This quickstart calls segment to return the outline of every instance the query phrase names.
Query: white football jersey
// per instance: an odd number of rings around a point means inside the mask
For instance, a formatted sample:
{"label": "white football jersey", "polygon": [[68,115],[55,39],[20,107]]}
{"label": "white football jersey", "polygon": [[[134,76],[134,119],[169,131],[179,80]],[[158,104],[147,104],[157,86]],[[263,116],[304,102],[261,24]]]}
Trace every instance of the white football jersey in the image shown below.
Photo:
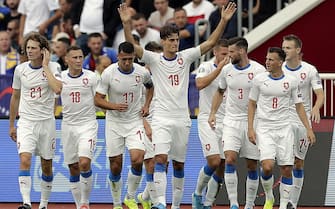
{"label": "white football jersey", "polygon": [[242,120],[247,121],[248,109],[248,99],[250,90],[254,77],[258,74],[266,71],[264,66],[254,61],[250,60],[249,65],[243,68],[239,68],[235,65],[229,64],[223,67],[220,77],[219,87],[222,89],[226,89],[227,92],[226,97],[227,97],[226,102],[226,107],[225,114],[224,123],[230,123],[230,121]]}
{"label": "white football jersey", "polygon": [[96,91],[104,95],[108,95],[110,103],[117,103],[128,104],[128,110],[125,112],[120,112],[116,110],[107,110],[106,119],[112,120],[115,122],[127,122],[131,120],[136,120],[141,119],[141,109],[143,106],[142,98],[143,96],[143,85],[147,86],[149,87],[153,85],[149,71],[143,67],[135,63],[133,64],[133,68],[131,72],[127,73],[120,71],[118,64],[119,63],[115,63],[106,68],[103,72],[101,76],[101,81],[98,86]]}
{"label": "white football jersey", "polygon": [[297,79],[290,75],[284,74],[279,78],[272,78],[268,72],[266,72],[256,76],[254,79],[253,85],[250,92],[249,98],[257,102],[257,108],[256,112],[259,123],[260,124],[268,126],[281,127],[289,124],[289,113],[292,100],[294,104],[302,103],[302,95],[299,90],[298,83]]}
{"label": "white football jersey", "polygon": [[[14,89],[20,90],[19,116],[26,119],[36,121],[48,119],[54,117],[55,94],[51,87],[49,86],[48,81],[42,67],[38,68],[34,68],[30,65],[30,61],[21,64],[17,66],[14,72],[13,82],[12,87]],[[49,68],[53,75],[58,79],[60,79],[60,64],[53,62],[49,62]]]}
{"label": "white football jersey", "polygon": [[61,75],[62,79],[62,88],[61,97],[63,109],[63,121],[73,125],[77,125],[81,124],[85,122],[91,121],[96,119],[94,100],[95,92],[98,82],[98,78],[94,72],[87,70],[83,69],[82,73],[78,77],[73,77],[69,74],[69,70],[62,71]]}
{"label": "white football jersey", "polygon": [[[302,61],[300,66],[294,69],[289,68],[286,64],[286,62],[285,62],[282,67],[283,70],[285,74],[288,74],[294,76],[298,81],[299,88],[302,94],[302,98],[304,103],[304,107],[308,118],[310,117],[311,109],[311,89],[315,90],[318,89],[322,89],[322,84],[321,79],[317,70],[314,66],[310,64]],[[296,111],[295,106],[296,105],[292,104],[290,110],[290,119],[297,122],[301,123]]]}
{"label": "white football jersey", "polygon": [[189,74],[190,70],[190,66],[195,60],[201,56],[200,47],[196,47],[177,52],[176,57],[172,59],[168,59],[164,57],[162,53],[161,54],[145,50],[142,57],[142,61],[148,65],[151,70],[152,76],[155,83],[154,98],[155,96],[155,107],[154,114],[159,116],[179,118],[182,117],[189,117],[188,96]]}
{"label": "white football jersey", "polygon": [[[219,77],[221,76],[217,76],[208,86],[204,88],[199,91],[199,109],[198,120],[208,120],[209,114],[211,110],[212,100],[213,100],[213,96],[218,89],[219,87]],[[198,73],[197,71],[196,79],[200,78],[205,77],[214,71],[217,67],[213,60],[207,62],[203,62],[198,68]],[[225,98],[226,91],[224,94],[223,100],[217,112],[216,117],[217,121],[223,121],[224,114],[225,110],[226,96]]]}

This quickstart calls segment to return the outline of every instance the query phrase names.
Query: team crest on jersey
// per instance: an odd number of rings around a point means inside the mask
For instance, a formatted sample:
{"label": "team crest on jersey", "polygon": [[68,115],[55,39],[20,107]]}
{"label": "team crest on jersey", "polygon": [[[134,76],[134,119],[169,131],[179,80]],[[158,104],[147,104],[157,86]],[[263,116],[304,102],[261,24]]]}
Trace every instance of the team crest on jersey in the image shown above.
{"label": "team crest on jersey", "polygon": [[135,77],[136,83],[140,83],[141,79],[141,77],[139,76],[137,76]]}
{"label": "team crest on jersey", "polygon": [[289,83],[288,82],[284,82],[283,85],[283,87],[287,90],[289,87]]}
{"label": "team crest on jersey", "polygon": [[211,147],[210,144],[206,144],[205,147],[206,150],[209,151],[210,151]]}
{"label": "team crest on jersey", "polygon": [[177,63],[180,65],[184,64],[183,63],[183,59],[181,57],[177,59]]}
{"label": "team crest on jersey", "polygon": [[89,81],[88,82],[88,78],[83,78],[83,80],[82,81],[85,86],[87,85]]}
{"label": "team crest on jersey", "polygon": [[306,73],[301,73],[300,76],[302,80],[305,80],[306,76]]}
{"label": "team crest on jersey", "polygon": [[248,73],[248,76],[249,80],[252,80],[254,76],[254,74],[252,73]]}
{"label": "team crest on jersey", "polygon": [[47,80],[46,74],[44,70],[42,72],[42,79],[43,81]]}

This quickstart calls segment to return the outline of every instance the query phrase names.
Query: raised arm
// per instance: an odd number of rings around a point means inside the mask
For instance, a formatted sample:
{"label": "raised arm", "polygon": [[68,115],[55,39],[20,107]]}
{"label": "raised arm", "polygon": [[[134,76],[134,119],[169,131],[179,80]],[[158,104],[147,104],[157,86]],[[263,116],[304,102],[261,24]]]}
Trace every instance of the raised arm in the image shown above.
{"label": "raised arm", "polygon": [[49,68],[50,56],[50,52],[46,49],[44,49],[42,50],[43,54],[43,59],[42,66],[47,78],[48,82],[49,85],[56,94],[60,94],[61,92],[62,86],[62,82],[54,77],[53,73],[52,73]]}
{"label": "raised arm", "polygon": [[221,18],[219,23],[216,28],[206,41],[205,41],[201,44],[200,45],[201,55],[205,54],[206,53],[211,49],[212,49],[221,36],[228,22],[236,11],[236,4],[232,2],[229,2],[225,9],[222,9],[221,14]]}
{"label": "raised arm", "polygon": [[227,56],[219,63],[216,69],[207,75],[203,77],[200,77],[196,79],[196,86],[198,90],[200,90],[207,87],[212,81],[216,79],[219,74],[220,74],[223,67],[224,66],[229,63],[229,57]]}
{"label": "raised arm", "polygon": [[130,42],[134,45],[136,56],[141,59],[143,55],[143,48],[139,45],[137,45],[133,37],[131,32],[132,28],[131,16],[129,10],[129,9],[126,3],[122,3],[118,9],[123,26],[124,32],[125,37],[126,41]]}

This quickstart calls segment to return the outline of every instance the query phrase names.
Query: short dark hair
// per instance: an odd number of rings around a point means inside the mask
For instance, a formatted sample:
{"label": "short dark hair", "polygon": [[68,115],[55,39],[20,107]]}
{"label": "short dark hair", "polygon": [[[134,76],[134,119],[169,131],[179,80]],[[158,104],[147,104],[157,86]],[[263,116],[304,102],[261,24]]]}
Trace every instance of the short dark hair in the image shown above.
{"label": "short dark hair", "polygon": [[151,41],[147,43],[144,48],[147,50],[152,51],[162,51],[163,49],[161,45],[154,41]]}
{"label": "short dark hair", "polygon": [[175,7],[174,14],[177,12],[182,11],[184,11],[186,15],[187,13],[185,9],[181,7],[177,7],[176,9]]}
{"label": "short dark hair", "polygon": [[302,43],[301,39],[297,36],[293,34],[288,34],[290,35],[287,35],[283,37],[283,41],[294,41],[296,48],[302,48]]}
{"label": "short dark hair", "polygon": [[144,14],[140,13],[137,13],[131,17],[133,19],[131,20],[136,20],[145,19],[146,21],[146,18]]}
{"label": "short dark hair", "polygon": [[71,45],[70,40],[69,38],[63,37],[58,39],[56,40],[60,42],[61,42],[67,45],[68,46],[70,46]]}
{"label": "short dark hair", "polygon": [[134,45],[132,43],[125,41],[127,42],[122,42],[119,46],[118,51],[119,53],[122,52],[129,54],[135,53],[134,52]]}
{"label": "short dark hair", "polygon": [[228,47],[229,45],[228,44],[228,40],[226,39],[219,39],[215,45],[215,48],[222,47]]}
{"label": "short dark hair", "polygon": [[92,33],[91,32],[88,36],[88,40],[90,40],[92,38],[98,38],[98,37],[102,39],[103,38],[101,34],[96,32]]}
{"label": "short dark hair", "polygon": [[46,48],[44,49],[50,50],[49,42],[48,42],[47,38],[37,32],[31,32],[27,34],[24,39],[23,50],[23,54],[26,55],[27,55],[26,51],[27,43],[29,40],[32,40],[40,43],[39,44],[40,49]]}
{"label": "short dark hair", "polygon": [[69,53],[71,51],[82,50],[79,46],[75,45],[71,46],[70,45],[67,49],[67,53]]}
{"label": "short dark hair", "polygon": [[272,47],[268,48],[268,53],[274,53],[278,54],[279,57],[281,61],[285,61],[286,55],[285,51],[283,50],[279,47]]}
{"label": "short dark hair", "polygon": [[234,45],[238,46],[237,47],[245,49],[247,52],[248,48],[248,43],[246,39],[242,37],[234,37],[228,40],[228,44],[229,46]]}
{"label": "short dark hair", "polygon": [[178,30],[177,26],[170,24],[163,26],[160,30],[160,38],[164,40],[168,38],[170,36],[175,33],[176,34],[179,36],[179,28]]}

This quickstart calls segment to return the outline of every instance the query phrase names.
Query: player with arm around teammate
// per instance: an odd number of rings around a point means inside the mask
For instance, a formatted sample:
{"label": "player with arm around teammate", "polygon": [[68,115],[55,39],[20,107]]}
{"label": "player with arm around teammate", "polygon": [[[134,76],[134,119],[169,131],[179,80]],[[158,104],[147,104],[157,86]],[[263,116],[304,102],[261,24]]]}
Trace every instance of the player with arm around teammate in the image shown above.
{"label": "player with arm around teammate", "polygon": [[[212,98],[219,85],[219,75],[221,72],[223,66],[229,63],[228,48],[228,41],[225,39],[218,41],[213,50],[214,55],[215,57],[211,60],[200,65],[196,76],[196,85],[199,90],[199,102],[198,127],[199,137],[202,145],[203,153],[208,163],[199,171],[196,189],[192,195],[192,208],[197,209],[210,208],[215,200],[215,199],[219,186],[222,182],[224,171],[224,158],[222,136],[222,130],[225,107],[225,102],[222,102],[216,115],[217,125],[214,130],[209,126],[208,121],[211,105]],[[203,204],[202,202],[202,197],[203,191],[207,186],[206,198]]]}
{"label": "player with arm around teammate", "polygon": [[[261,179],[266,198],[264,209],[272,209],[274,200],[272,191],[273,181],[273,167],[276,160],[280,168],[281,177],[280,192],[280,204],[279,209],[286,209],[289,199],[292,186],[292,168],[294,161],[294,155],[293,151],[294,137],[289,118],[289,114],[291,102],[295,104],[297,114],[304,125],[306,129],[308,139],[311,144],[315,143],[315,136],[309,123],[304,108],[302,98],[298,85],[298,80],[292,76],[283,73],[282,66],[285,59],[285,53],[281,48],[275,47],[270,47],[266,57],[266,67],[268,72],[260,74],[255,77],[249,97],[248,112],[248,136],[250,141],[258,146],[260,153],[260,158],[262,169]],[[255,115],[257,115],[256,124],[256,128],[254,125]]]}

